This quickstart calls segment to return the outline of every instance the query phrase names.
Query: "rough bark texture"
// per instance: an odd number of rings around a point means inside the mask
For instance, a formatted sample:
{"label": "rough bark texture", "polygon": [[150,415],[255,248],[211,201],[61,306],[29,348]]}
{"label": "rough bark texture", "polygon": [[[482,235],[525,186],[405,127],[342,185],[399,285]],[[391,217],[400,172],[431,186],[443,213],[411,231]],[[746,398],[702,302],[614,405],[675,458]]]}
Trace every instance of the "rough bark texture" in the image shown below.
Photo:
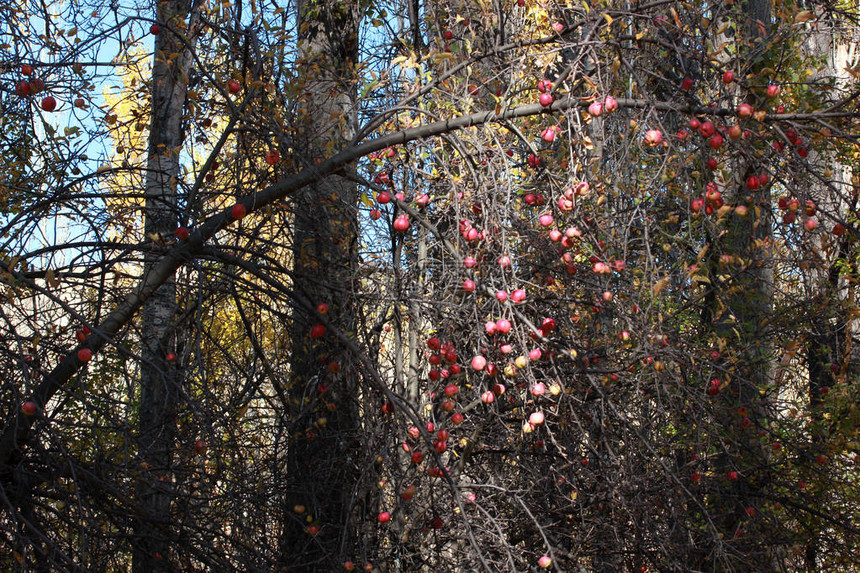
{"label": "rough bark texture", "polygon": [[[292,336],[291,408],[295,413],[296,428],[288,454],[285,522],[282,534],[282,566],[291,571],[314,571],[333,570],[354,550],[356,521],[351,513],[360,496],[358,486],[362,453],[359,440],[357,367],[346,352],[329,338],[311,339],[308,332],[318,319],[303,309],[294,310]],[[349,142],[355,133],[355,98],[354,67],[357,57],[357,35],[358,11],[353,4],[322,1],[306,1],[299,5],[302,93],[301,130],[297,138],[298,155],[312,166]],[[357,262],[357,190],[355,184],[338,175],[331,175],[298,191],[294,196],[294,290],[314,305],[325,302],[330,309],[327,318],[338,328],[347,333],[355,331],[354,297]],[[326,368],[331,360],[340,364],[342,370],[334,375]],[[295,505],[305,506],[306,514],[296,514]],[[325,416],[325,426],[317,423]],[[335,407],[330,411],[324,402]]]}
{"label": "rough bark texture", "polygon": [[[702,566],[709,570],[771,570],[771,548],[763,545],[746,530],[745,507],[757,504],[771,479],[766,461],[766,452],[756,434],[768,418],[768,405],[763,393],[771,381],[773,334],[770,330],[774,282],[771,244],[773,233],[770,212],[770,188],[766,186],[754,191],[747,190],[744,183],[749,176],[761,174],[762,166],[750,159],[739,158],[733,171],[741,177],[717,182],[728,205],[746,205],[753,216],[732,218],[721,235],[713,238],[710,245],[711,275],[720,278],[714,285],[713,298],[704,318],[727,349],[722,361],[730,376],[728,386],[716,400],[717,414],[726,442],[725,451],[716,461],[717,475],[724,476],[735,471],[740,479],[726,481],[723,488],[709,500],[711,519],[725,539],[733,539],[732,543],[709,547]],[[748,0],[744,5],[744,22],[740,23],[739,50],[751,61],[759,61],[747,71],[754,74],[762,64],[761,52],[768,39],[770,25],[770,4],[768,0]],[[740,407],[748,408],[751,427],[741,426],[737,412]]]}
{"label": "rough bark texture", "polygon": [[[165,358],[174,346],[173,323],[177,305],[175,277],[171,273],[143,305],[141,323],[141,381],[139,415],[139,477],[136,486],[140,515],[135,524],[135,539],[132,569],[137,572],[170,571],[172,479],[171,464],[176,428],[174,423],[179,381],[176,370]],[[177,225],[177,179],[179,175],[179,154],[184,138],[182,123],[193,42],[188,33],[191,28],[191,3],[186,0],[172,0],[158,4],[158,18],[163,30],[157,37],[152,77],[152,110],[146,180],[144,230],[151,246],[144,259],[144,275],[150,274],[161,258],[163,239],[170,238]],[[181,54],[178,58],[170,58],[170,54]]]}

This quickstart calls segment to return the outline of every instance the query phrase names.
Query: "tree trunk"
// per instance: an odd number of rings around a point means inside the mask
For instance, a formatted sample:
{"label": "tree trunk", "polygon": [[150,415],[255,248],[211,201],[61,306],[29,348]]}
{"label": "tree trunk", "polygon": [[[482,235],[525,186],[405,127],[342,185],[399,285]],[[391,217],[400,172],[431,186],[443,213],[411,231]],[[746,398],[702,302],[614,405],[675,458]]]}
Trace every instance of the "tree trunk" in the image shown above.
{"label": "tree trunk", "polygon": [[[362,452],[359,441],[358,364],[328,337],[313,340],[308,334],[318,319],[304,309],[296,308],[293,313],[290,397],[296,423],[288,454],[286,503],[281,543],[281,566],[291,571],[335,570],[356,546],[354,506],[357,502]],[[354,65],[357,59],[359,10],[353,4],[308,0],[299,4],[301,103],[299,112],[303,127],[297,139],[297,157],[311,166],[350,142],[355,132],[355,99]],[[293,248],[294,264],[294,291],[315,306],[321,303],[328,304],[327,320],[345,333],[355,332],[355,275],[357,267],[357,187],[341,175],[333,175],[294,194],[295,235]],[[341,371],[333,374],[327,365],[337,361]],[[297,514],[295,506],[302,506],[306,512]]]}
{"label": "tree trunk", "polygon": [[[139,515],[135,522],[135,539],[133,557],[133,571],[140,572],[170,571],[172,479],[171,464],[176,429],[174,420],[179,387],[176,369],[165,358],[174,346],[173,322],[177,306],[175,278],[172,274],[143,305],[141,336],[141,385],[139,419],[139,450],[140,464],[136,491],[139,501]],[[145,190],[144,231],[149,247],[144,258],[144,275],[149,274],[160,258],[164,241],[171,239],[177,226],[177,179],[179,175],[179,155],[184,136],[182,121],[186,98],[188,75],[192,61],[194,18],[190,2],[180,0],[170,0],[158,4],[158,21],[162,30],[156,37],[152,77],[152,110]]]}

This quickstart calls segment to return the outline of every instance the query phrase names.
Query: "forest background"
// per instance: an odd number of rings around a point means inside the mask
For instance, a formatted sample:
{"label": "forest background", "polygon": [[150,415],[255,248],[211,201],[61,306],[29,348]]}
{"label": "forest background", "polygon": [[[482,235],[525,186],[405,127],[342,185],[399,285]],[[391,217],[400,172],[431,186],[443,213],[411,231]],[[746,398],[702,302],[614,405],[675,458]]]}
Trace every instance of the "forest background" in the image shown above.
{"label": "forest background", "polygon": [[0,569],[11,571],[738,571],[856,571],[860,562],[858,279],[860,174],[857,5],[849,2],[739,1],[366,0],[94,2],[14,2],[0,6],[0,353]]}

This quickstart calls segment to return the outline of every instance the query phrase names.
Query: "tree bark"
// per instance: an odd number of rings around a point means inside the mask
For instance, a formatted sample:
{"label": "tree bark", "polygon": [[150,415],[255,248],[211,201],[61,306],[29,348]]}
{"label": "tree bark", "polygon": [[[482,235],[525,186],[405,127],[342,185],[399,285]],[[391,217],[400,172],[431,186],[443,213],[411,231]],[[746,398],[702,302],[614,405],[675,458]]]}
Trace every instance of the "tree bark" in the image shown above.
{"label": "tree bark", "polygon": [[[173,322],[177,307],[175,275],[171,273],[142,306],[139,425],[139,471],[136,486],[140,513],[135,523],[135,538],[133,556],[133,572],[170,571],[172,482],[171,466],[176,429],[174,421],[180,381],[176,369],[165,357],[174,347]],[[152,76],[152,103],[147,170],[145,184],[144,230],[149,248],[144,257],[144,277],[150,274],[160,261],[165,241],[172,238],[178,220],[177,201],[177,180],[179,176],[179,156],[184,137],[182,119],[186,100],[188,75],[191,67],[196,10],[186,0],[171,0],[158,4],[157,19],[162,30],[156,37]]]}
{"label": "tree bark", "polygon": [[[318,320],[317,316],[297,307],[292,315],[291,408],[295,411],[296,431],[291,440],[288,453],[285,519],[281,540],[282,566],[291,571],[335,570],[355,550],[357,522],[352,510],[357,502],[362,452],[359,441],[358,366],[343,349],[322,339],[311,339],[308,332]],[[348,3],[307,0],[299,4],[301,131],[297,139],[297,157],[308,162],[308,170],[332,152],[349,144],[356,130],[355,115],[356,88],[354,66],[357,59],[359,8]],[[330,175],[298,191],[293,198],[295,224],[293,290],[314,305],[328,304],[327,320],[346,333],[355,332],[357,212],[358,194],[356,185],[341,175]],[[336,361],[342,369],[334,374],[326,366]],[[296,514],[295,506],[303,506],[307,514]]]}

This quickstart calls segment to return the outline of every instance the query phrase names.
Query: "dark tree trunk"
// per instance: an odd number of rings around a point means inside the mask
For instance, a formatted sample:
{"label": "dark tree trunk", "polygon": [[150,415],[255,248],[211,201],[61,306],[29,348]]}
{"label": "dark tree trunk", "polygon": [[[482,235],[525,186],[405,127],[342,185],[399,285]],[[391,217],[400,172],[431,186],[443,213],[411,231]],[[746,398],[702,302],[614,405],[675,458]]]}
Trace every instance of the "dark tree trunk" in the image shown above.
{"label": "dark tree trunk", "polygon": [[[290,395],[295,424],[288,455],[281,565],[292,571],[324,571],[338,569],[344,558],[355,552],[357,522],[353,513],[362,494],[358,491],[362,453],[359,441],[359,397],[357,364],[330,335],[315,340],[309,336],[311,327],[319,321],[315,314],[298,307],[293,313]],[[355,96],[354,67],[357,58],[359,10],[352,4],[321,1],[307,1],[299,4],[301,106],[302,129],[296,145],[298,158],[311,166],[347,144],[355,132]],[[313,306],[324,303],[330,308],[326,317],[332,325],[346,333],[355,332],[357,211],[358,195],[356,185],[340,175],[332,175],[293,194],[294,230],[294,291]],[[333,374],[327,366],[336,361],[342,370]],[[305,507],[304,513],[294,511],[295,506]]]}

